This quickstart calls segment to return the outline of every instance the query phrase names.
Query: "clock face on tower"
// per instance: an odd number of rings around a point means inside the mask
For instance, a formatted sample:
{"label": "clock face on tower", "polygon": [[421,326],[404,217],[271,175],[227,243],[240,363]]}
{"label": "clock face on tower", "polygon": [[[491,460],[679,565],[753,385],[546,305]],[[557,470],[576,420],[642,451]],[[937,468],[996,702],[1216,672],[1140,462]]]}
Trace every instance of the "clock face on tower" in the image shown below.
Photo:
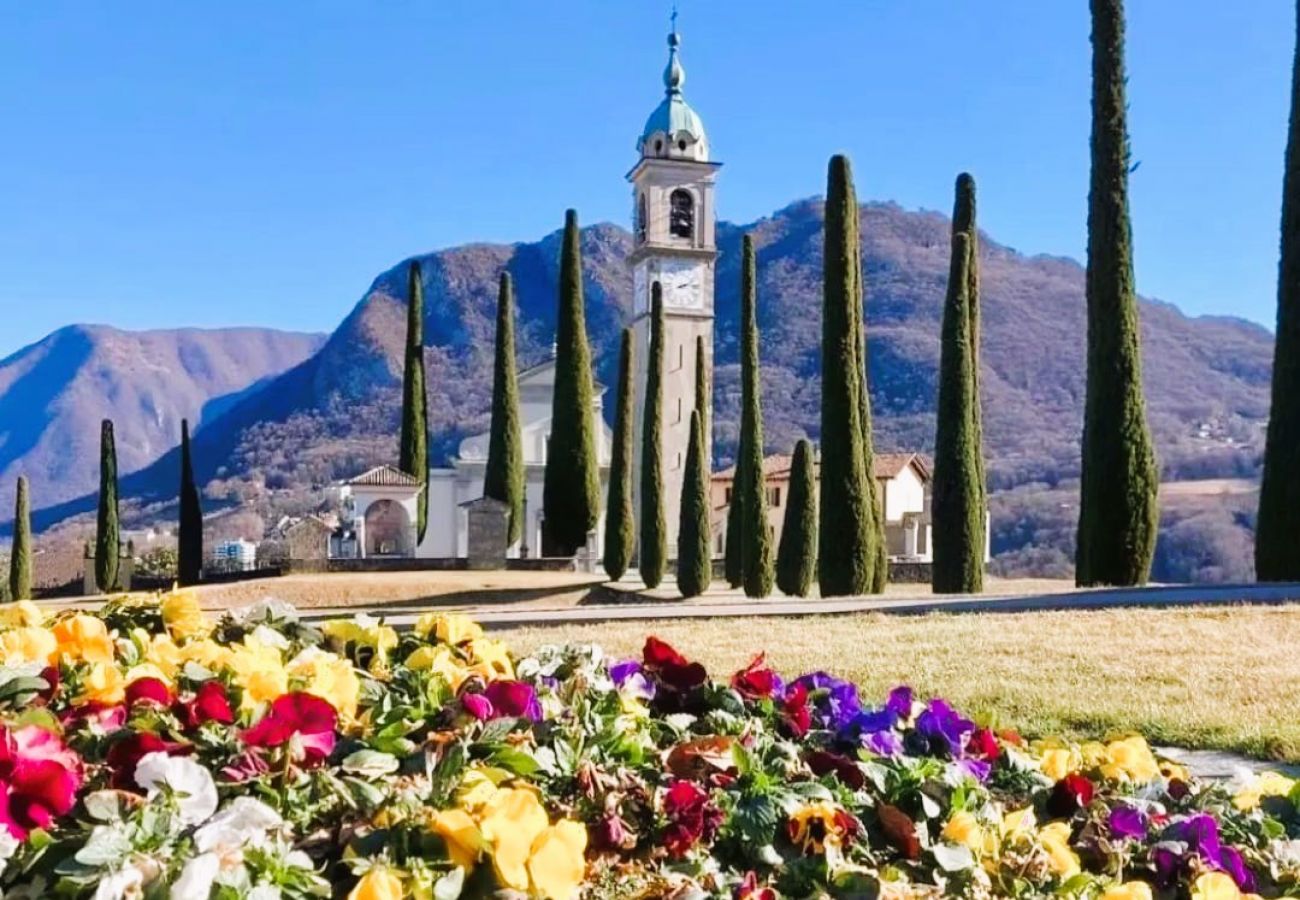
{"label": "clock face on tower", "polygon": [[702,267],[698,262],[691,260],[665,259],[660,262],[659,279],[662,285],[665,309],[703,310],[704,299]]}

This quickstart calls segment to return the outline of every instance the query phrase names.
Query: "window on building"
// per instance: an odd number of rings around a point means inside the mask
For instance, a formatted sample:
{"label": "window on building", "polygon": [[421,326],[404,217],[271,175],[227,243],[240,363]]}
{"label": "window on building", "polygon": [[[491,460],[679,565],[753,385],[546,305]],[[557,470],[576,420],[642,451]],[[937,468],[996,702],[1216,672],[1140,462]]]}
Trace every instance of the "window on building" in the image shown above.
{"label": "window on building", "polygon": [[683,406],[682,399],[679,395],[676,400],[676,423],[680,424],[683,420]]}
{"label": "window on building", "polygon": [[670,194],[670,235],[688,239],[693,238],[694,226],[694,199],[690,192],[684,189],[677,189]]}
{"label": "window on building", "polygon": [[682,469],[683,461],[683,456],[680,451],[676,453],[675,462],[674,468],[678,470]]}
{"label": "window on building", "polygon": [[641,193],[638,198],[637,221],[636,237],[639,242],[645,242],[648,222],[647,208],[645,194]]}
{"label": "window on building", "polygon": [[684,344],[679,343],[677,357],[677,370],[683,369],[685,364],[684,353]]}
{"label": "window on building", "polygon": [[766,490],[766,498],[767,502],[770,507],[779,507],[781,504],[781,487],[768,487]]}
{"label": "window on building", "polygon": [[725,488],[725,503],[729,505],[732,499],[732,488],[728,487],[729,488]]}

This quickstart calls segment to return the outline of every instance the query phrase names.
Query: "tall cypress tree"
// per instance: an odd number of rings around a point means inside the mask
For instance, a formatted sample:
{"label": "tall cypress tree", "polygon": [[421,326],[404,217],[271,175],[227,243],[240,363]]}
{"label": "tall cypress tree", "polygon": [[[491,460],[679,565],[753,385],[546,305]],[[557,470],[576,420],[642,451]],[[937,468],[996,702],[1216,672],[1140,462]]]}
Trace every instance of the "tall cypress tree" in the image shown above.
{"label": "tall cypress tree", "polygon": [[691,428],[682,486],[677,551],[677,583],[681,595],[686,598],[698,596],[707,590],[712,580],[710,509],[708,494],[708,473],[704,458],[704,436],[701,412],[697,409],[692,411],[690,424]]}
{"label": "tall cypress tree", "polygon": [[711,430],[711,395],[712,389],[709,373],[707,348],[704,336],[698,334],[696,344],[695,387],[694,408],[700,411],[702,432],[705,439],[703,446],[706,468],[711,469]]}
{"label": "tall cypress tree", "polygon": [[797,443],[792,464],[787,503],[784,515],[782,534],[778,550],[776,568],[776,584],[783,593],[790,596],[805,597],[809,595],[816,572],[817,548],[817,504],[813,454],[810,442],[805,439]]}
{"label": "tall cypress tree", "polygon": [[181,451],[181,474],[179,496],[178,559],[178,579],[181,585],[187,586],[199,583],[201,576],[203,549],[203,525],[200,498],[193,472],[191,439],[187,420],[182,420]]}
{"label": "tall cypress tree", "polygon": [[1076,581],[1079,586],[1143,584],[1147,580],[1156,542],[1158,519],[1158,470],[1147,424],[1142,385],[1139,323],[1134,281],[1130,222],[1128,207],[1129,144],[1126,123],[1126,82],[1124,58],[1124,16],[1122,0],[1091,0],[1093,61],[1092,134],[1092,170],[1089,202],[1086,289],[1088,317],[1088,370],[1082,450],[1081,498],[1076,559]]}
{"label": "tall cypress tree", "polygon": [[17,480],[13,541],[11,549],[9,580],[9,591],[11,600],[31,599],[33,578],[30,520],[29,486],[26,476],[20,476]]}
{"label": "tall cypress tree", "polygon": [[977,482],[980,494],[980,507],[987,513],[987,486],[982,435],[982,393],[980,388],[981,346],[981,290],[979,256],[979,240],[976,211],[976,187],[974,179],[969,173],[961,173],[957,179],[952,231],[964,233],[968,236],[967,298],[971,355],[971,375],[974,386],[974,401],[973,410],[975,442],[980,451],[976,460],[978,469]]}
{"label": "tall cypress tree", "polygon": [[634,450],[633,425],[633,375],[635,368],[633,333],[631,328],[624,328],[621,337],[614,430],[605,527],[603,566],[611,580],[619,580],[628,569],[635,545],[635,525],[633,513],[631,463]]}
{"label": "tall cypress tree", "polygon": [[733,469],[732,484],[727,516],[724,552],[724,574],[729,586],[734,589],[740,587],[744,579],[742,540],[743,528],[743,509],[740,502],[739,487],[742,481],[742,471],[744,463],[744,457],[738,454]]}
{"label": "tall cypress tree", "polygon": [[761,391],[757,313],[755,252],[752,237],[746,233],[742,241],[741,286],[741,314],[742,414],[738,456],[744,460],[733,493],[733,502],[739,502],[741,513],[741,550],[744,592],[751,597],[765,597],[771,593],[774,579],[772,538],[769,526],[763,458],[764,444],[761,408]]}
{"label": "tall cypress tree", "polygon": [[982,590],[983,562],[983,515],[979,485],[978,447],[974,409],[977,403],[972,354],[968,266],[970,261],[968,233],[955,231],[952,236],[952,258],[942,326],[932,502],[933,532],[932,586],[936,593],[977,593]]}
{"label": "tall cypress tree", "polygon": [[414,260],[410,264],[408,274],[407,330],[403,384],[403,401],[399,455],[399,468],[404,472],[419,479],[422,484],[417,503],[417,544],[423,541],[427,529],[429,464],[427,395],[425,381],[423,328],[424,312],[422,271],[418,261]]}
{"label": "tall cypress tree", "polygon": [[591,355],[586,335],[579,226],[576,211],[567,210],[561,253],[556,339],[555,384],[553,396],[550,449],[545,470],[543,492],[544,516],[543,539],[545,556],[573,556],[586,542],[588,533],[597,523],[600,510],[599,482],[596,437],[593,425],[594,394]]}
{"label": "tall cypress tree", "polygon": [[514,299],[511,276],[504,271],[500,278],[496,325],[493,394],[490,434],[483,493],[506,504],[510,515],[508,543],[512,545],[523,535],[525,483],[514,333]]}
{"label": "tall cypress tree", "polygon": [[104,419],[101,426],[100,483],[98,503],[95,560],[96,583],[100,591],[105,593],[117,589],[119,582],[120,533],[118,507],[117,466],[113,425],[110,419]]}
{"label": "tall cypress tree", "polygon": [[858,213],[849,159],[839,154],[830,160],[824,228],[821,448],[820,480],[823,500],[819,509],[818,576],[821,596],[863,595],[873,589],[881,538],[872,470],[869,422],[863,422],[870,405],[862,394],[866,390]]}
{"label": "tall cypress tree", "polygon": [[1290,119],[1283,188],[1277,320],[1272,387],[1271,413],[1268,425],[1256,532],[1255,563],[1257,576],[1260,581],[1300,581],[1300,7],[1298,3],[1297,43],[1293,69]]}
{"label": "tall cypress tree", "polygon": [[644,584],[651,589],[660,584],[666,568],[666,532],[662,472],[662,394],[664,315],[661,286],[657,280],[652,287],[650,341],[645,398],[643,412],[640,481],[640,510],[638,567]]}

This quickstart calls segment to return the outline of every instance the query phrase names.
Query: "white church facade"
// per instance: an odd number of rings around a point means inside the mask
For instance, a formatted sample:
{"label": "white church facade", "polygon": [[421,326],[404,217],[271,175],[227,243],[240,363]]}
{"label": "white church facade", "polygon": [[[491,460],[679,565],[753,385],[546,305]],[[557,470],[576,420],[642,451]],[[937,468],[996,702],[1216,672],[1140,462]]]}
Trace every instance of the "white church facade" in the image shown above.
{"label": "white church facade", "polygon": [[[482,497],[489,436],[487,432],[463,439],[449,467],[430,469],[428,483],[428,516],[424,540],[417,541],[415,527],[420,481],[390,466],[378,467],[340,484],[339,499],[354,538],[349,555],[366,558],[387,557],[411,557],[433,559],[464,558],[468,552],[468,505]],[[540,556],[544,511],[542,501],[547,448],[550,432],[555,365],[553,358],[520,372],[518,380],[525,480],[524,529],[522,539],[507,551],[511,558]],[[612,434],[603,417],[603,386],[595,385],[592,414],[597,446],[602,498],[608,483]],[[593,553],[600,554],[603,531],[603,512],[594,537]]]}

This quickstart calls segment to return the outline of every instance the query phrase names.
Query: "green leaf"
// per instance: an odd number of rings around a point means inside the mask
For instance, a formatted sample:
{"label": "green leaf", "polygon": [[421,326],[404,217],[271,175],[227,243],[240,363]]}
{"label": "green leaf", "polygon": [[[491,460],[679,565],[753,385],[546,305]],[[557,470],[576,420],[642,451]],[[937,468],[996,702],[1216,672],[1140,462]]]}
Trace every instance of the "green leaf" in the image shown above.
{"label": "green leaf", "polygon": [[510,746],[506,745],[497,749],[490,755],[489,760],[495,764],[520,776],[532,775],[541,769],[541,765],[533,756],[526,752]]}
{"label": "green leaf", "polygon": [[343,771],[369,778],[375,778],[396,772],[399,767],[399,761],[393,756],[387,753],[364,749],[355,752],[344,758],[341,764]]}

